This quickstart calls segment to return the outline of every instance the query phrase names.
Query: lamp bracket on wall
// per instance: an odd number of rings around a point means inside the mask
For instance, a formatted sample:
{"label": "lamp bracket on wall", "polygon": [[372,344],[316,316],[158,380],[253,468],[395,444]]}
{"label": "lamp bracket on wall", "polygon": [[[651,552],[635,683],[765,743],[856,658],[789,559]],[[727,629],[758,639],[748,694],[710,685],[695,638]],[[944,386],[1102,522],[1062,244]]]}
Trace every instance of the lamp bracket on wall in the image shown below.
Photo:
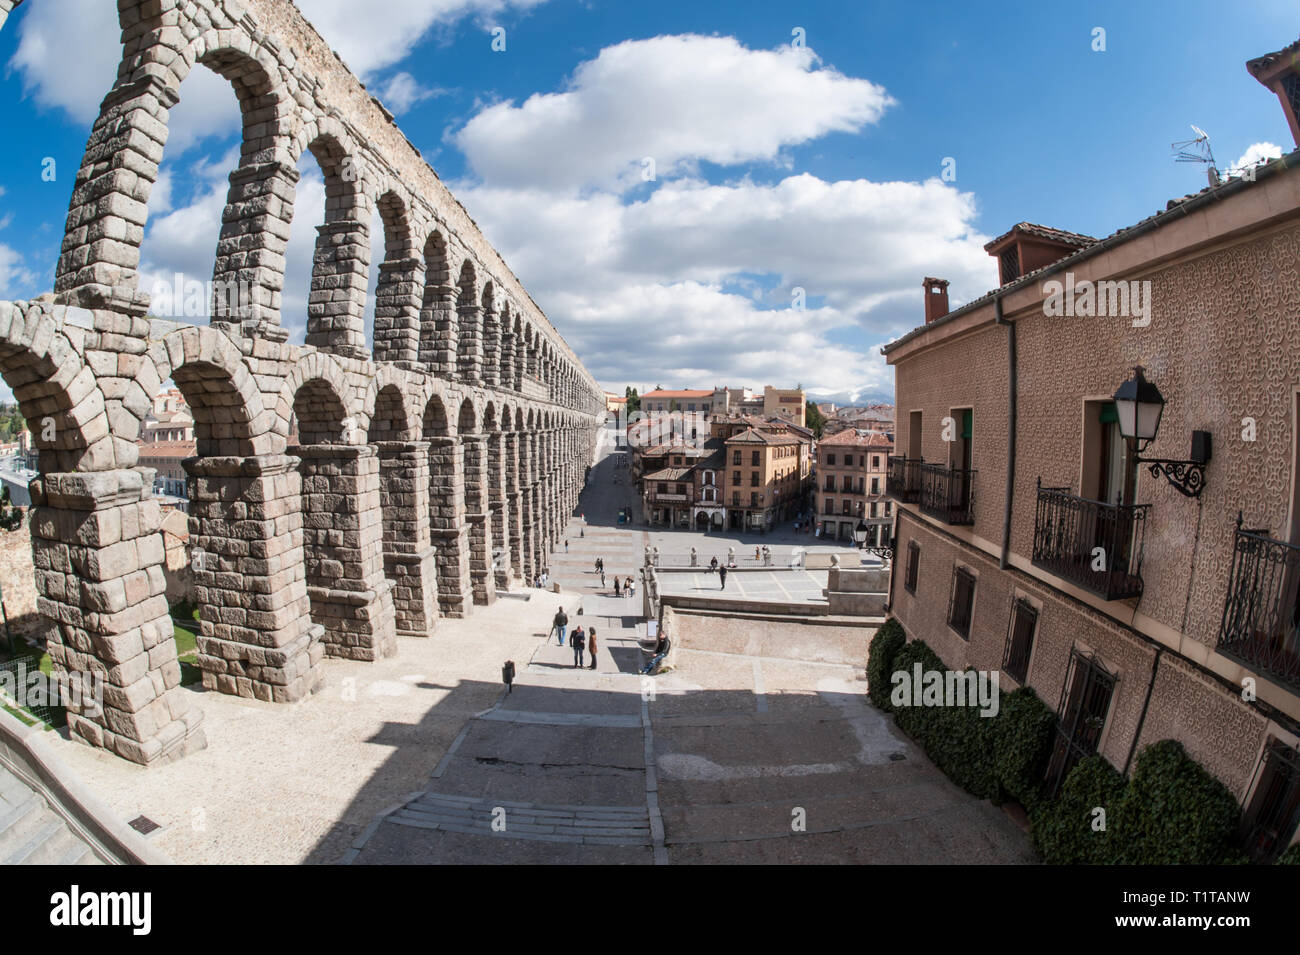
{"label": "lamp bracket on wall", "polygon": [[1136,457],[1136,462],[1146,466],[1153,477],[1165,477],[1173,488],[1185,496],[1199,499],[1205,483],[1205,469],[1211,457],[1211,444],[1210,433],[1205,431],[1194,431],[1192,437],[1192,453],[1191,460],[1160,459]]}

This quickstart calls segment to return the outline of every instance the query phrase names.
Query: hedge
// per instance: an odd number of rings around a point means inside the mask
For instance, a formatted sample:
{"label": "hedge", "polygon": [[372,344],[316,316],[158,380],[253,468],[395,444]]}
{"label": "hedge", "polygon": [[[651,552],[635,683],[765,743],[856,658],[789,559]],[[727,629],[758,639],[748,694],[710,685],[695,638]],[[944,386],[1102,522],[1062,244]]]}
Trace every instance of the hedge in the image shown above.
{"label": "hedge", "polygon": [[[1112,845],[1115,840],[1115,822],[1120,801],[1127,789],[1127,780],[1101,756],[1093,755],[1082,760],[1068,773],[1057,800],[1040,803],[1030,815],[1031,835],[1035,849],[1048,864],[1099,864],[1114,861]],[[1106,829],[1093,829],[1099,819],[1094,811],[1099,808],[1104,810]]]}
{"label": "hedge", "polygon": [[1276,861],[1276,864],[1283,865],[1300,865],[1300,843],[1296,843],[1284,851]]}
{"label": "hedge", "polygon": [[[1036,795],[1035,773],[1040,775],[1049,753],[1054,716],[1029,688],[1023,688],[999,698],[998,716],[981,716],[979,706],[890,706],[899,727],[922,746],[930,760],[958,785],[974,795],[1001,803],[1005,793],[1023,802]],[[889,674],[902,673],[911,681],[914,665],[919,663],[923,671],[949,672],[939,657],[921,640],[909,642],[893,654],[891,666],[881,669]],[[886,698],[894,684],[869,676],[869,689],[875,685]],[[888,652],[889,644],[879,636],[882,654]]]}
{"label": "hedge", "polygon": [[1040,802],[1043,780],[1055,733],[1056,719],[1054,712],[1028,687],[1021,687],[1002,697],[998,717],[992,720],[994,771],[1005,794],[1031,810]]}
{"label": "hedge", "polygon": [[868,694],[873,704],[884,712],[892,712],[892,707],[889,700],[892,685],[890,679],[893,669],[892,665],[896,655],[906,643],[906,634],[902,626],[891,616],[877,631],[869,644],[867,670]]}
{"label": "hedge", "polygon": [[1178,741],[1164,740],[1150,745],[1140,754],[1115,820],[1117,830],[1123,835],[1122,844],[1113,861],[1130,864],[1218,864],[1232,860],[1239,850],[1233,845],[1240,820],[1240,809],[1232,792],[1188,755]]}
{"label": "hedge", "polygon": [[[922,747],[931,761],[953,781],[971,794],[998,802],[1011,797],[1027,807],[1035,849],[1046,862],[1056,864],[1242,864],[1248,859],[1235,844],[1241,810],[1232,792],[1188,755],[1179,742],[1167,739],[1150,745],[1138,756],[1131,779],[1127,779],[1098,754],[1082,759],[1068,774],[1056,799],[1043,795],[1043,778],[1056,736],[1056,714],[1027,686],[1000,696],[998,716],[982,717],[978,706],[895,706],[891,700],[894,673],[904,673],[910,685],[916,663],[924,671],[948,672],[941,659],[922,640],[907,641],[901,626],[891,617],[871,640],[868,663],[868,691],[875,706],[895,715],[896,724]],[[1300,845],[1289,848],[1278,860],[1279,864],[1300,864]],[[1105,809],[1105,829],[1094,829],[1097,808]]]}

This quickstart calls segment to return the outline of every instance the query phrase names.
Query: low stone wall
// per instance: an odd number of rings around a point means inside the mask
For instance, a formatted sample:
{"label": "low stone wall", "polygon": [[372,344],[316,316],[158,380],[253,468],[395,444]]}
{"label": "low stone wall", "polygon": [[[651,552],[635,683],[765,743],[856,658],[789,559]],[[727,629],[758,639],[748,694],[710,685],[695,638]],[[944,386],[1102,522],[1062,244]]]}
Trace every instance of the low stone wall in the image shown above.
{"label": "low stone wall", "polygon": [[673,613],[674,645],[686,649],[862,667],[866,666],[868,645],[880,622],[875,620],[858,625],[831,625],[814,621],[761,619],[697,613],[665,607],[665,615]]}

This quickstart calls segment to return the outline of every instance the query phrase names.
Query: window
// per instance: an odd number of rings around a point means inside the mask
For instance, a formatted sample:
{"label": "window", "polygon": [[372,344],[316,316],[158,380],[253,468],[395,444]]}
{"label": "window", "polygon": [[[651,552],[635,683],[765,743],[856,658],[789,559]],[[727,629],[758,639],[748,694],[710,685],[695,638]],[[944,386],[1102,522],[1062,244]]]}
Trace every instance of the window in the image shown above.
{"label": "window", "polygon": [[1091,654],[1076,647],[1072,651],[1058,712],[1057,735],[1047,772],[1048,795],[1054,796],[1071,769],[1081,760],[1097,752],[1108,714],[1117,677]]}
{"label": "window", "polygon": [[872,462],[872,466],[873,470],[880,470],[880,457],[877,455],[873,455]]}
{"label": "window", "polygon": [[741,452],[738,448],[733,451],[733,465],[739,465],[741,462]]}
{"label": "window", "polygon": [[827,497],[824,501],[824,514],[835,514],[834,507],[834,500]]}
{"label": "window", "polygon": [[732,499],[732,506],[739,506],[740,502],[740,493],[733,490]]}
{"label": "window", "polygon": [[834,485],[834,476],[827,474],[825,482],[825,491],[832,492],[835,490]]}
{"label": "window", "polygon": [[885,504],[885,516],[891,516],[892,512],[892,502],[886,499]]}
{"label": "window", "polygon": [[686,491],[685,484],[676,484],[676,493],[684,495]]}
{"label": "window", "polygon": [[759,493],[751,493],[750,500],[751,506],[758,506],[759,502]]}
{"label": "window", "polygon": [[751,487],[755,487],[759,486],[759,473],[755,471],[756,472],[751,472]]}
{"label": "window", "polygon": [[732,483],[738,485],[741,483],[741,471],[734,471],[733,474]]}
{"label": "window", "polygon": [[1002,669],[1022,685],[1026,683],[1038,615],[1038,611],[1025,598],[1017,598],[1013,604],[1003,662]]}
{"label": "window", "polygon": [[880,493],[879,486],[879,478],[872,477],[871,486],[871,495],[877,495]]}
{"label": "window", "polygon": [[1258,782],[1242,823],[1243,848],[1255,863],[1271,863],[1288,847],[1300,821],[1300,752],[1276,739],[1270,737],[1258,770]]}
{"label": "window", "polygon": [[954,567],[950,606],[948,616],[948,625],[964,639],[969,638],[976,578],[964,567]]}
{"label": "window", "polygon": [[751,455],[751,466],[758,466],[760,463],[760,451],[754,450]]}
{"label": "window", "polygon": [[827,454],[826,464],[829,466],[834,466],[836,462],[836,456],[832,452]]}
{"label": "window", "polygon": [[658,483],[658,493],[667,493],[667,487],[666,483]]}
{"label": "window", "polygon": [[847,517],[850,513],[851,503],[849,499],[845,499],[841,502],[842,506],[842,510],[841,513]]}
{"label": "window", "polygon": [[875,519],[878,515],[877,512],[878,502],[872,502],[870,506],[870,516]]}
{"label": "window", "polygon": [[919,568],[919,545],[914,541],[910,541],[908,545],[908,558],[904,584],[906,591],[915,596],[916,592]]}

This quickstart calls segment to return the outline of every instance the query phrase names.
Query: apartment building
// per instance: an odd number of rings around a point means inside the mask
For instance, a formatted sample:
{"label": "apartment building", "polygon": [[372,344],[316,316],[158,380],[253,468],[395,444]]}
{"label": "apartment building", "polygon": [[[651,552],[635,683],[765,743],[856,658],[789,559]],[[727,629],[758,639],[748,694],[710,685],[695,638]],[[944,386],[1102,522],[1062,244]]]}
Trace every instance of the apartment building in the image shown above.
{"label": "apartment building", "polygon": [[[1078,760],[1097,752],[1124,773],[1144,746],[1171,737],[1234,792],[1243,806],[1242,846],[1256,859],[1269,860],[1295,840],[1300,814],[1300,279],[1300,156],[1300,150],[1170,204],[1162,212],[1101,240],[1022,222],[986,247],[1000,261],[1001,287],[949,313],[946,285],[926,279],[926,322],[883,349],[895,371],[898,431],[888,488],[898,501],[890,608],[911,637],[925,639],[951,667],[1001,671],[1003,689],[1026,684],[1059,713],[1055,747],[1047,778],[1055,786]],[[1300,42],[1249,63],[1248,70],[1279,99],[1300,146]]]}
{"label": "apartment building", "polygon": [[847,430],[821,440],[817,446],[814,511],[821,538],[855,541],[854,532],[860,523],[867,525],[867,546],[887,545],[893,520],[893,503],[887,496],[889,459],[893,451],[893,439],[887,434],[862,430]]}
{"label": "apartment building", "polygon": [[767,530],[779,521],[794,517],[802,503],[803,473],[806,466],[806,443],[794,433],[777,433],[749,428],[725,440],[724,492],[727,526],[736,530]]}

